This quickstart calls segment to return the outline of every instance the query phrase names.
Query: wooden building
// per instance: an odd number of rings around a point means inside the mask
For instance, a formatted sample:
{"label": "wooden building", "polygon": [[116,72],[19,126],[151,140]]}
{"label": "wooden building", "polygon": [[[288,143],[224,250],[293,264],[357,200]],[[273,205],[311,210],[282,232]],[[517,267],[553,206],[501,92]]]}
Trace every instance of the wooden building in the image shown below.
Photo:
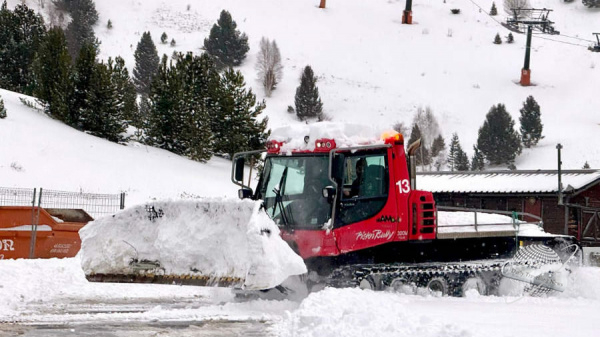
{"label": "wooden building", "polygon": [[437,204],[444,206],[455,206],[494,210],[525,212],[541,217],[543,221],[545,231],[556,234],[568,234],[576,237],[584,247],[600,247],[600,170],[561,170],[562,193],[559,193],[559,176],[557,170],[516,170],[510,171],[446,172],[421,172],[417,174],[417,189],[433,192]]}

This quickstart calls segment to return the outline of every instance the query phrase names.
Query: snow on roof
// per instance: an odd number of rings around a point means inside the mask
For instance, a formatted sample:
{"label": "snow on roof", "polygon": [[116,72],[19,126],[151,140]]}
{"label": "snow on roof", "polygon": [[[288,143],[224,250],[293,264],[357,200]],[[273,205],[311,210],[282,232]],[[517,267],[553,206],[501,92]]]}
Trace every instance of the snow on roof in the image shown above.
{"label": "snow on roof", "polygon": [[[470,172],[417,172],[417,188],[436,193],[447,192],[466,193],[558,193],[558,177],[557,170],[524,170],[522,171],[492,171]],[[575,192],[590,184],[600,180],[600,170],[562,170],[562,184],[565,192]]]}
{"label": "snow on roof", "polygon": [[[313,151],[315,148],[315,141],[319,139],[334,139],[337,147],[349,147],[361,145],[383,143],[381,136],[386,130],[380,130],[364,125],[348,123],[322,122],[298,125],[290,125],[273,129],[269,140],[284,142],[281,149],[283,153],[291,151],[300,151],[304,150]],[[304,140],[305,136],[310,137],[307,144]]]}

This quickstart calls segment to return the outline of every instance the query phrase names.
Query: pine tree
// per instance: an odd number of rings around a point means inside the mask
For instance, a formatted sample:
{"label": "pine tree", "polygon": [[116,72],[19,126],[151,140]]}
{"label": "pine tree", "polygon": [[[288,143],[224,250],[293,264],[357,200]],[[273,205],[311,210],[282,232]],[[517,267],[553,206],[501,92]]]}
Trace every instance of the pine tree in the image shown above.
{"label": "pine tree", "polygon": [[107,29],[112,29],[113,27],[112,21],[109,19],[107,23]]}
{"label": "pine tree", "polygon": [[469,159],[466,153],[461,149],[461,151],[459,151],[456,163],[456,170],[459,171],[468,171],[469,169]]}
{"label": "pine tree", "polygon": [[520,110],[520,132],[523,145],[527,148],[534,146],[543,138],[542,134],[543,126],[541,122],[541,114],[539,105],[532,96],[529,96],[523,104],[523,106]]}
{"label": "pine tree", "polygon": [[492,43],[497,44],[502,44],[502,40],[499,34],[500,33],[497,33],[494,39],[494,42]]}
{"label": "pine tree", "polygon": [[484,157],[483,155],[476,146],[473,146],[474,152],[471,162],[471,168],[470,166],[471,171],[482,171],[485,167]]}
{"label": "pine tree", "polygon": [[141,128],[142,124],[142,119],[140,115],[136,101],[137,96],[134,84],[130,77],[123,58],[117,56],[114,61],[109,57],[107,64],[111,79],[111,83],[115,88],[116,99],[120,118],[128,124]]}
{"label": "pine tree", "polygon": [[6,109],[4,105],[4,102],[1,96],[0,98],[0,119],[3,119],[7,117],[7,113]]}
{"label": "pine tree", "polygon": [[166,55],[164,55],[160,63],[158,70],[152,82],[149,98],[150,104],[148,119],[145,130],[146,137],[145,140],[147,143],[172,152],[176,154],[184,154],[185,150],[185,145],[180,142],[179,137],[182,133],[184,128],[185,118],[182,117],[181,100],[183,89],[182,75],[177,73],[177,69],[169,63]]}
{"label": "pine tree", "polygon": [[161,36],[161,42],[162,44],[166,44],[168,39],[168,37],[166,33],[167,32],[163,32]]}
{"label": "pine tree", "polygon": [[447,162],[450,167],[451,171],[465,171],[469,169],[469,164],[468,157],[462,148],[458,137],[457,133],[453,133],[451,140],[449,152]]}
{"label": "pine tree", "polygon": [[600,8],[600,0],[582,0],[583,5],[590,8]]}
{"label": "pine tree", "polygon": [[69,106],[70,96],[72,91],[71,82],[71,60],[67,48],[64,33],[60,28],[55,27],[49,30],[41,44],[33,64],[33,69],[36,85],[34,92],[35,97],[41,100],[45,107],[46,112],[55,118],[67,123],[70,123]]}
{"label": "pine tree", "polygon": [[133,80],[138,93],[144,95],[148,95],[150,92],[150,86],[155,75],[159,67],[160,59],[155,45],[149,32],[144,32],[134,54],[135,60],[135,66],[133,70]]}
{"label": "pine tree", "polygon": [[590,166],[588,162],[586,161],[583,166],[582,169],[590,169]]}
{"label": "pine tree", "polygon": [[443,135],[438,135],[434,140],[432,144],[431,151],[431,157],[435,157],[442,152],[445,148],[445,142],[442,136]]}
{"label": "pine tree", "polygon": [[489,14],[491,16],[495,16],[499,13],[497,13],[497,9],[495,3],[496,2],[492,2],[492,6]]}
{"label": "pine tree", "polygon": [[185,123],[181,138],[185,148],[185,155],[191,159],[203,162],[209,160],[213,154],[214,141],[212,129],[213,123],[217,124],[221,122],[216,116],[219,116],[217,97],[220,78],[215,64],[213,60],[209,55],[205,53],[200,56],[194,56],[191,52],[185,55],[179,54],[178,59],[177,67],[184,77],[184,87],[182,100],[183,104],[182,110],[185,119]]}
{"label": "pine tree", "polygon": [[431,148],[431,160],[436,170],[436,171],[440,171],[442,167],[446,162],[446,156],[445,152],[446,146],[445,141],[441,134],[433,140]]}
{"label": "pine tree", "polygon": [[5,0],[0,9],[0,87],[9,90],[31,95],[33,91],[34,83],[32,71],[32,65],[37,49],[44,38],[46,33],[43,18],[23,4],[17,5],[13,11],[8,10]]}
{"label": "pine tree", "polygon": [[510,43],[508,44],[514,43],[514,37],[512,33],[509,33],[507,37],[507,43]]}
{"label": "pine tree", "polygon": [[79,54],[79,51],[83,45],[88,44],[98,48],[99,44],[98,40],[96,39],[93,27],[98,22],[98,14],[93,0],[62,0],[64,9],[70,14],[71,19],[65,31],[69,53],[74,61]]}
{"label": "pine tree", "polygon": [[88,101],[81,114],[84,121],[84,130],[93,135],[115,142],[121,142],[125,140],[123,134],[126,129],[126,124],[123,119],[122,112],[116,85],[112,80],[112,76],[111,71],[108,65],[103,63],[95,63],[90,82],[90,88],[88,92]]}
{"label": "pine tree", "polygon": [[320,121],[323,117],[323,104],[319,95],[318,87],[316,85],[316,80],[312,69],[308,64],[302,74],[300,86],[297,88],[295,98],[295,108],[298,118],[303,121],[309,118],[316,118]]}
{"label": "pine tree", "polygon": [[75,63],[73,75],[73,83],[74,89],[70,103],[68,124],[84,130],[90,130],[94,128],[87,124],[91,123],[86,120],[86,115],[82,112],[91,110],[89,106],[91,100],[90,95],[92,95],[92,78],[96,70],[97,56],[97,49],[91,44],[84,44],[81,48]]}
{"label": "pine tree", "polygon": [[414,123],[412,128],[411,133],[408,144],[411,144],[421,138],[421,147],[417,151],[415,157],[415,162],[417,165],[421,165],[423,170],[425,165],[430,165],[431,159],[429,152],[429,148],[425,145],[427,140],[423,138],[421,131],[417,123]]}
{"label": "pine tree", "polygon": [[214,57],[216,62],[219,67],[228,67],[239,66],[245,58],[249,49],[247,36],[236,29],[237,25],[228,11],[223,10],[218,21],[212,28],[208,38],[204,40],[204,48],[210,55]]}
{"label": "pine tree", "polygon": [[256,98],[251,89],[246,89],[244,79],[241,73],[232,69],[228,69],[222,74],[218,97],[219,101],[218,113],[216,116],[221,122],[221,126],[219,130],[213,130],[215,141],[215,153],[220,153],[228,155],[231,159],[236,152],[258,149],[264,147],[269,134],[267,130],[268,119],[266,117],[261,121],[257,120],[258,116],[266,107],[264,101],[256,103]]}
{"label": "pine tree", "polygon": [[503,164],[508,165],[513,164],[517,155],[521,153],[521,149],[520,138],[518,134],[514,129],[514,121],[508,113],[504,105],[500,103],[496,106],[492,106],[486,117],[483,125],[478,132],[477,148],[482,152],[487,160],[493,165],[498,165]]}

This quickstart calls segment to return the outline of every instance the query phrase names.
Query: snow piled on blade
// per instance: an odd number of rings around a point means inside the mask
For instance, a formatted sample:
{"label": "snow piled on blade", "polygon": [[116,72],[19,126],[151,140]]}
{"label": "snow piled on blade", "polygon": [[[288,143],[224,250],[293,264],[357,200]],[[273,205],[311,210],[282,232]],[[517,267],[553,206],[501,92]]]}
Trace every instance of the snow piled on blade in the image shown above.
{"label": "snow piled on blade", "polygon": [[305,273],[306,267],[303,262],[280,237],[278,226],[261,210],[259,201],[216,198],[194,200],[156,202],[151,205],[133,207],[110,217],[101,218],[86,225],[80,232],[82,243],[80,254],[82,268],[86,274],[131,274],[130,261],[135,260],[160,261],[161,273],[168,275],[198,275],[214,277],[233,277],[245,279],[244,286],[249,289],[262,289],[271,288],[278,285],[289,276]]}

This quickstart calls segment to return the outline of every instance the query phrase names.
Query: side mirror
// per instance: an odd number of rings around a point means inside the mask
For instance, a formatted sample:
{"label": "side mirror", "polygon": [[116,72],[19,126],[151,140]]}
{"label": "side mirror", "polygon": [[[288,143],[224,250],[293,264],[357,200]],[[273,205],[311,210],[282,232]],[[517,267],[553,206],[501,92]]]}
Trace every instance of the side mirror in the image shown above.
{"label": "side mirror", "polygon": [[342,154],[335,154],[333,158],[332,167],[332,178],[338,182],[343,180],[345,156]]}
{"label": "side mirror", "polygon": [[235,177],[234,175],[235,180],[239,182],[243,181],[244,169],[245,161],[244,157],[239,157],[235,159]]}
{"label": "side mirror", "polygon": [[241,199],[251,198],[253,193],[252,189],[244,188],[238,190],[238,197]]}
{"label": "side mirror", "polygon": [[324,188],[323,187],[322,194],[324,198],[326,198],[329,203],[331,203],[333,200],[335,196],[335,188],[332,186],[328,186]]}

